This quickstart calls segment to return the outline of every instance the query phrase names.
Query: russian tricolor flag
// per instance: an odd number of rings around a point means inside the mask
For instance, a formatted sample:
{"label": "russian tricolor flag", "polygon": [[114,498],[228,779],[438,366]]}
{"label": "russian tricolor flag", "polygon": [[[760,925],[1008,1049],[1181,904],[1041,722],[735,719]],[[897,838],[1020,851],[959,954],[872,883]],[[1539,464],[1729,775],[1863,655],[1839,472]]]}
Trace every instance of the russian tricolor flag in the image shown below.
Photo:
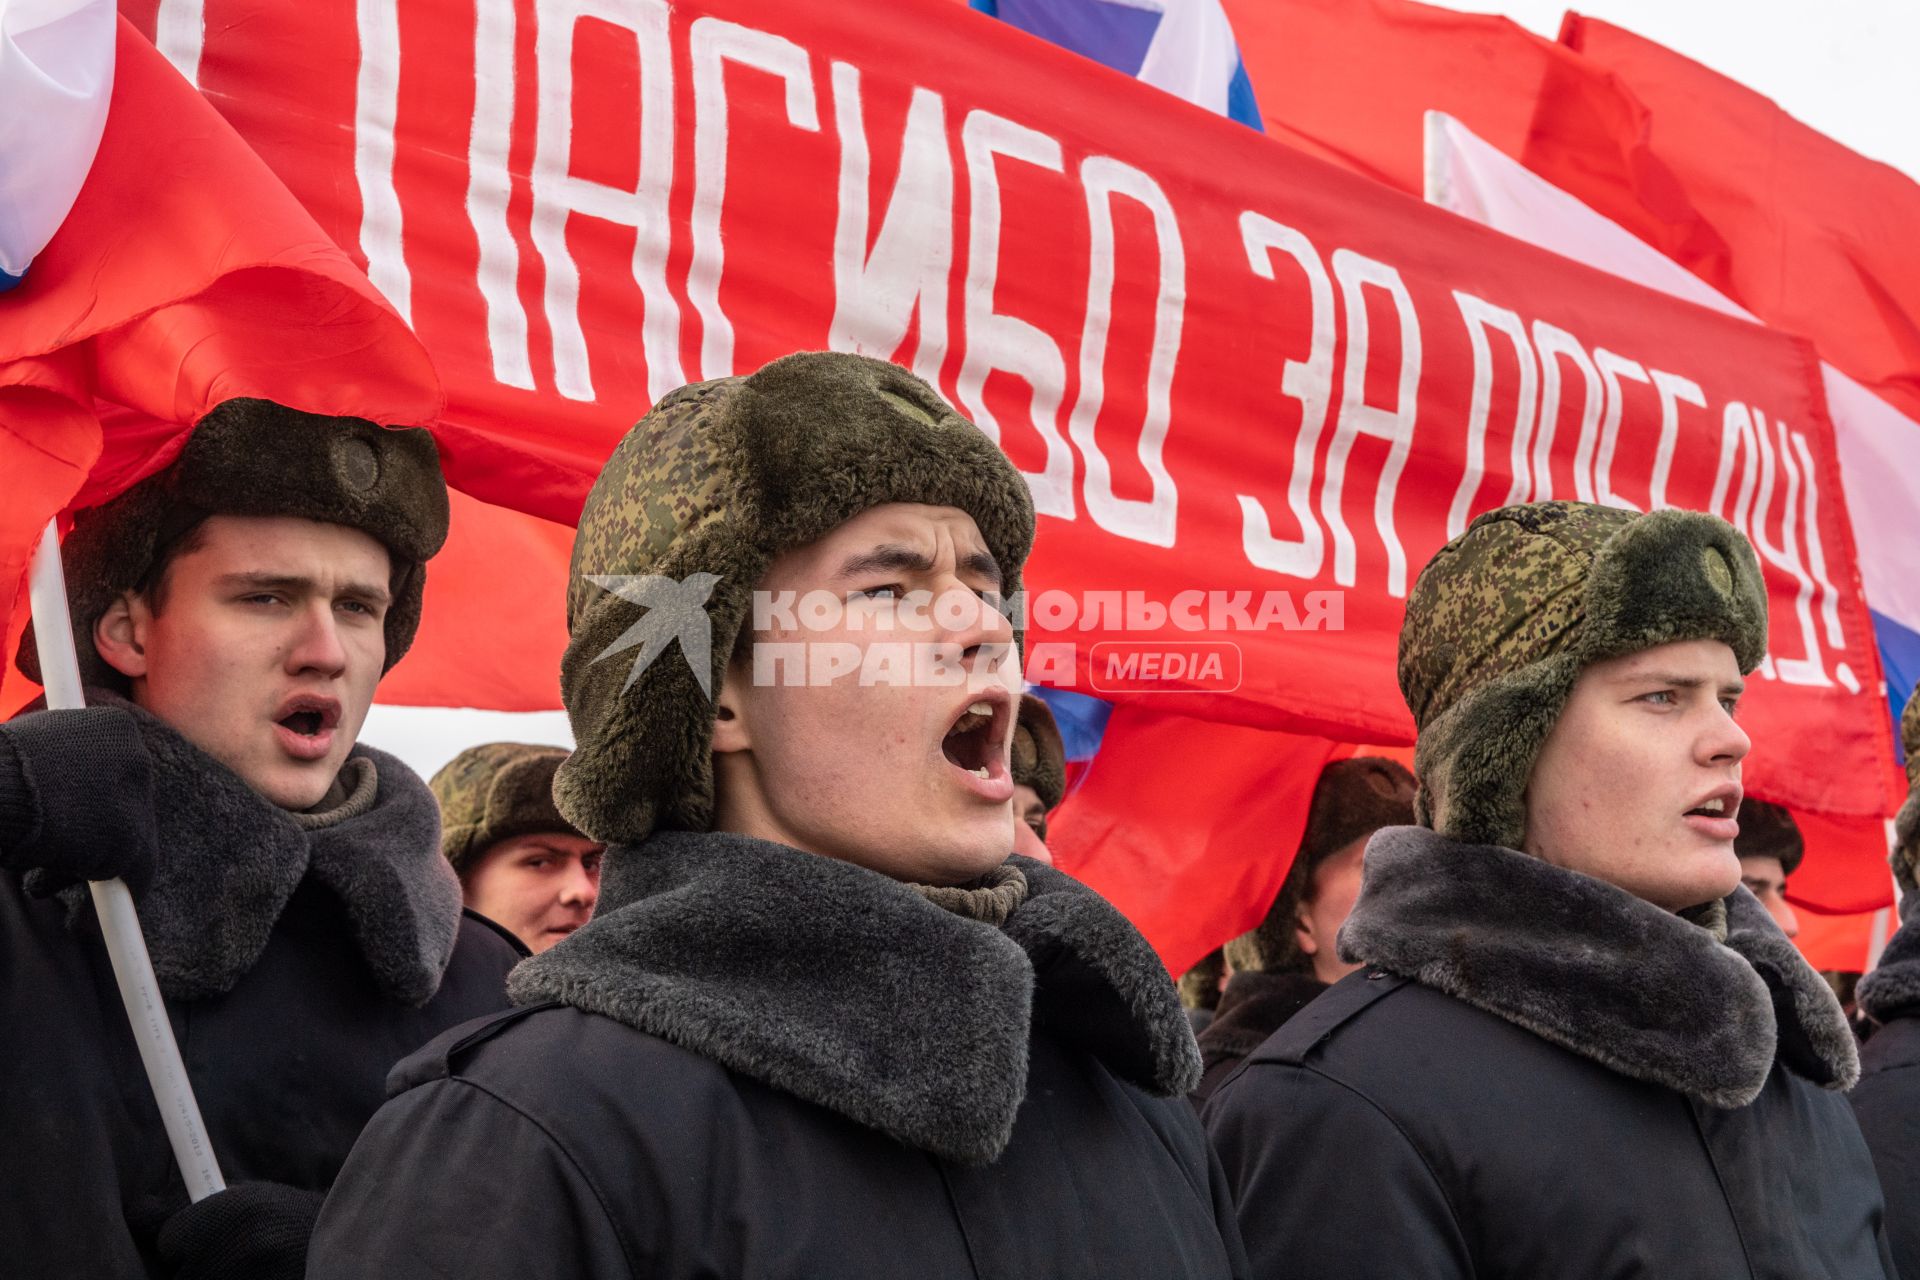
{"label": "russian tricolor flag", "polygon": [[969,0],[972,8],[1264,133],[1261,116],[1230,24],[1218,0]]}

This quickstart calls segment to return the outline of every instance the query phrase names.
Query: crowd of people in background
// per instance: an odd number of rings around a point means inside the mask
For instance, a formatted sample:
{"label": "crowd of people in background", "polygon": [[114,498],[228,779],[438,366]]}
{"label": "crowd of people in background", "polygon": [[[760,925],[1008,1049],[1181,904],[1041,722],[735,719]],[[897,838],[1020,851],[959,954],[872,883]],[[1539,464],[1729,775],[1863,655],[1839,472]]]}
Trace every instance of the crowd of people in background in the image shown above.
{"label": "crowd of people in background", "polygon": [[[1806,850],[1788,812],[1742,795],[1740,697],[1767,648],[1767,597],[1753,548],[1717,517],[1545,501],[1486,512],[1427,562],[1408,599],[1397,673],[1419,733],[1412,768],[1362,754],[1324,768],[1276,896],[1177,985],[1134,926],[1048,856],[1047,818],[1067,792],[1061,733],[1021,681],[1020,636],[996,603],[1017,593],[1036,529],[1026,485],[999,449],[918,377],[868,357],[809,352],[667,394],[615,448],[582,511],[571,567],[561,685],[576,749],[489,743],[461,753],[428,783],[357,737],[379,680],[411,643],[448,499],[427,434],[236,400],[202,421],[173,465],[77,522],[67,544],[74,629],[92,704],[0,724],[0,1104],[7,1118],[0,1251],[9,1276],[198,1278],[991,1277],[1877,1278],[1920,1273],[1920,697],[1901,722],[1913,793],[1895,825],[1903,924],[1850,1012],[1796,950],[1787,886]],[[84,881],[127,880],[227,1188],[190,1204],[118,1001]],[[772,681],[755,678],[755,645],[827,641],[863,652],[899,639],[897,609],[911,596],[962,601],[917,638],[951,679]],[[710,651],[638,655],[625,637],[646,610],[604,583],[647,576],[706,582]],[[753,592],[827,593],[844,611],[808,632],[754,618]]]}

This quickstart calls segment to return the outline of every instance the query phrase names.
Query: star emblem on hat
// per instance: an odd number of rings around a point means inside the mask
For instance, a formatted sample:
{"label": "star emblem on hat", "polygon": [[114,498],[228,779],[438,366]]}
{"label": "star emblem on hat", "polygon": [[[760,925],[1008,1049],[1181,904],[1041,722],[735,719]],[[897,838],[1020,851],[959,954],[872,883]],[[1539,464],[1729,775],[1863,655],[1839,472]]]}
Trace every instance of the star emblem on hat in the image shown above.
{"label": "star emblem on hat", "polygon": [[711,621],[704,606],[721,575],[699,572],[678,580],[660,575],[586,575],[589,582],[646,611],[592,661],[596,662],[632,648],[639,649],[622,689],[623,694],[667,647],[677,639],[683,656],[704,694],[711,699]]}

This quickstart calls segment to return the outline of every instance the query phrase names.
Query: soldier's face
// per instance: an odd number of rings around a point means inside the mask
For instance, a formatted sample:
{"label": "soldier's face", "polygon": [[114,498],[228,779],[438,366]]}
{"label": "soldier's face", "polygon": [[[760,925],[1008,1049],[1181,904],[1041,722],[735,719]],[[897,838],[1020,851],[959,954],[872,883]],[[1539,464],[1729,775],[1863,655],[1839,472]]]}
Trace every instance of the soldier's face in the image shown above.
{"label": "soldier's face", "polygon": [[1023,784],[1016,784],[1012,801],[1014,821],[1014,851],[1050,865],[1053,861],[1050,851],[1044,843],[1047,832],[1047,810],[1044,802],[1035,789]]}
{"label": "soldier's face", "polygon": [[465,905],[511,931],[537,955],[589,921],[598,893],[603,846],[571,832],[538,832],[495,842],[477,856],[461,878]]}
{"label": "soldier's face", "polygon": [[1663,908],[1676,911],[1723,897],[1741,881],[1741,867],[1734,850],[1741,789],[1741,764],[1751,745],[1732,712],[1744,685],[1732,649],[1716,640],[1668,644],[1590,666],[1582,673],[1534,768],[1526,793],[1526,851],[1555,864],[1607,881]]}
{"label": "soldier's face", "polygon": [[777,557],[758,588],[776,601],[789,591],[800,604],[790,618],[774,615],[729,668],[719,696],[714,739],[718,826],[864,865],[900,880],[951,885],[979,876],[1009,856],[1012,838],[1010,744],[1020,680],[1010,623],[991,603],[1001,585],[999,571],[970,515],[953,508],[891,503],[865,511],[819,541]]}
{"label": "soldier's face", "polygon": [[130,596],[103,620],[95,641],[103,656],[131,679],[135,701],[171,725],[273,803],[289,810],[309,808],[324,797],[358,736],[382,671],[385,651],[384,620],[389,604],[390,556],[380,543],[360,530],[296,518],[215,516],[205,522],[191,549],[176,557],[166,571],[156,610],[153,597]]}
{"label": "soldier's face", "polygon": [[1751,855],[1740,858],[1742,881],[1766,909],[1786,936],[1792,938],[1799,933],[1797,915],[1785,895],[1787,876],[1780,858],[1771,856]]}

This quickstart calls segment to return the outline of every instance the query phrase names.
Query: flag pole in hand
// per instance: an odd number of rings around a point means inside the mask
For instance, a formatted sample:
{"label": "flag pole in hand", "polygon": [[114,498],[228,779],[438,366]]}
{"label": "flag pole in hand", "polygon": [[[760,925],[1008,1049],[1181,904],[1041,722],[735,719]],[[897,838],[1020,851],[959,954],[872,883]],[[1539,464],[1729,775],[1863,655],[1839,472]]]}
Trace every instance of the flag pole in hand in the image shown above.
{"label": "flag pole in hand", "polygon": [[[117,879],[88,882],[101,930],[133,1034],[175,1158],[192,1201],[203,1200],[225,1186],[175,1039],[130,894],[124,881]],[[42,677],[49,709],[75,709],[85,705],[75,652],[57,528],[50,520],[33,557],[30,577],[31,607]]]}

